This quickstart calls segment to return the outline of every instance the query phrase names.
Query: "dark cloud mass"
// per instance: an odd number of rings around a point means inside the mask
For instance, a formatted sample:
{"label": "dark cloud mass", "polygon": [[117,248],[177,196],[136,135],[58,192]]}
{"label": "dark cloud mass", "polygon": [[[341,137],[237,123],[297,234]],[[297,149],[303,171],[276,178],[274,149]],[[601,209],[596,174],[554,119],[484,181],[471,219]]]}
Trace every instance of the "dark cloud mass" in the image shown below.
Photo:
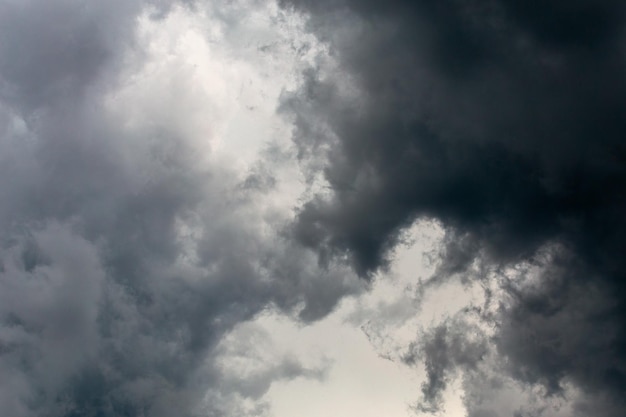
{"label": "dark cloud mass", "polygon": [[134,33],[140,14],[157,20],[167,16],[170,2],[111,1],[103,2],[1,0],[0,5],[0,279],[0,415],[8,417],[63,417],[240,415],[226,397],[233,391],[253,400],[262,396],[274,379],[289,379],[301,375],[320,379],[322,374],[289,358],[249,380],[237,380],[217,368],[218,342],[237,325],[271,306],[309,321],[327,314],[343,294],[356,290],[355,281],[337,269],[318,270],[315,256],[275,233],[287,218],[261,201],[275,182],[265,181],[264,189],[228,167],[201,162],[195,144],[166,120],[127,121],[114,92],[126,84],[124,68],[132,57],[143,54]]}
{"label": "dark cloud mass", "polygon": [[[572,409],[575,415],[617,416],[626,414],[626,261],[626,147],[625,8],[622,1],[556,1],[542,2],[491,0],[401,1],[326,1],[284,0],[282,4],[310,14],[310,28],[327,43],[339,69],[311,69],[305,88],[285,97],[284,109],[297,124],[295,139],[306,166],[320,167],[331,191],[305,202],[293,230],[295,236],[326,259],[349,257],[359,275],[368,276],[385,265],[403,230],[419,218],[438,219],[447,231],[441,277],[467,272],[478,262],[491,272],[477,278],[497,280],[504,295],[495,315],[495,345],[502,361],[500,368],[519,383],[545,387],[545,396],[553,398],[572,386],[581,391]],[[466,398],[470,415],[499,415],[480,407],[475,388]],[[424,395],[438,399],[437,382],[433,378]],[[464,368],[471,375],[471,368],[448,357],[443,365]],[[427,374],[444,374],[443,370],[430,363]],[[508,267],[518,271],[514,278],[502,272]],[[530,272],[516,268],[529,264],[538,266]],[[534,410],[550,416],[554,408]]]}
{"label": "dark cloud mass", "polygon": [[[343,296],[363,288],[344,264],[366,279],[385,269],[408,227],[421,218],[437,220],[445,230],[438,271],[418,293],[455,278],[485,288],[485,303],[472,305],[421,334],[400,359],[426,371],[417,413],[436,412],[459,374],[468,416],[622,416],[626,414],[626,80],[626,6],[620,1],[441,0],[437,1],[280,0],[281,6],[306,14],[311,29],[328,47],[329,59],[306,71],[302,87],[284,95],[281,111],[295,123],[294,138],[303,168],[314,186],[329,186],[303,203],[294,219],[271,201],[281,182],[271,152],[247,174],[203,154],[211,147],[198,141],[178,84],[186,72],[148,84],[149,95],[133,89],[159,40],[147,46],[139,26],[164,19],[178,7],[201,7],[202,1],[118,0],[104,2],[64,0],[0,0],[0,415],[10,417],[260,416],[270,412],[260,400],[274,381],[304,377],[322,380],[326,370],[309,368],[288,355],[254,371],[238,374],[219,361],[225,355],[246,359],[253,342],[224,346],[232,331],[270,307],[310,322],[326,316]],[[221,13],[220,34],[239,21],[236,14]],[[255,1],[231,3],[238,14],[263,2]],[[164,99],[167,110],[141,113],[145,101],[156,107]],[[156,65],[148,75],[166,71]]]}

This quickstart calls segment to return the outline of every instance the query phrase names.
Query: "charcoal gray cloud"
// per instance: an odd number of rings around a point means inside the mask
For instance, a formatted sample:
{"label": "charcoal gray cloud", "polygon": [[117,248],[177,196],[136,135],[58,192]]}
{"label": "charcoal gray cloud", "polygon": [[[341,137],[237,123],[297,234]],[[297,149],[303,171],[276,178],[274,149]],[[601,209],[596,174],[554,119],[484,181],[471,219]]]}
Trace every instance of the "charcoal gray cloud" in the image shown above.
{"label": "charcoal gray cloud", "polygon": [[219,396],[223,388],[256,399],[266,391],[273,380],[303,376],[322,378],[322,371],[306,368],[289,358],[252,381],[237,381],[217,368],[215,360],[220,339],[238,324],[271,307],[309,321],[326,315],[343,295],[357,289],[345,271],[318,268],[314,255],[278,234],[284,221],[278,213],[265,213],[254,203],[276,185],[271,178],[272,161],[266,160],[267,170],[249,176],[217,163],[208,165],[197,158],[197,151],[179,131],[158,121],[128,127],[116,117],[109,93],[119,87],[119,75],[126,59],[138,52],[135,31],[139,16],[148,10],[151,19],[163,19],[171,9],[169,3],[131,1],[83,2],[57,1],[0,1],[0,237],[0,414],[9,417],[46,416],[52,417],[237,415],[236,404],[212,403],[206,395]]}
{"label": "charcoal gray cloud", "polygon": [[[302,243],[317,250],[321,260],[348,257],[359,274],[367,278],[385,266],[403,231],[418,218],[438,219],[446,229],[446,256],[438,278],[462,275],[479,261],[507,296],[494,318],[498,330],[491,340],[516,380],[544,388],[547,397],[558,395],[571,383],[588,396],[574,408],[579,415],[618,415],[626,412],[626,314],[626,265],[623,254],[626,243],[626,153],[625,12],[622,1],[529,2],[510,0],[385,1],[327,1],[283,0],[282,5],[310,15],[310,29],[328,44],[340,70],[311,68],[305,88],[284,98],[283,110],[296,124],[295,140],[304,164],[320,170],[331,191],[312,198],[302,206],[293,233]],[[539,265],[534,281],[521,271],[515,280],[502,270],[525,263]],[[425,393],[436,399],[439,394],[435,379]],[[468,404],[470,415],[489,415],[488,409],[477,413],[477,405]],[[452,358],[443,362],[457,366]]]}

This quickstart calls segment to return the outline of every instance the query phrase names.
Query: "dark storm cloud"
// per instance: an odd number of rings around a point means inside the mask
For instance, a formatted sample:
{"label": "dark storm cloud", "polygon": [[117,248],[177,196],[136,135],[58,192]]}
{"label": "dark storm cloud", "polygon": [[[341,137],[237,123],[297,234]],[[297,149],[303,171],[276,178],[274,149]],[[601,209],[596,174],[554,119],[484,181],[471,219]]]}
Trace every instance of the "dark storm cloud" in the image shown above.
{"label": "dark storm cloud", "polygon": [[339,70],[311,70],[306,87],[285,97],[284,108],[297,124],[295,139],[306,164],[322,166],[324,178],[331,187],[330,195],[315,197],[303,205],[293,231],[300,241],[318,251],[323,259],[348,256],[359,274],[368,276],[385,265],[403,230],[420,217],[440,220],[447,231],[444,263],[438,277],[461,274],[478,260],[492,271],[527,261],[541,264],[539,281],[531,286],[503,285],[507,300],[497,314],[500,331],[494,339],[502,356],[511,361],[511,371],[519,380],[548,387],[548,393],[557,393],[565,383],[573,383],[589,394],[605,396],[614,409],[626,410],[626,348],[626,265],[623,254],[626,243],[626,115],[625,7],[620,1],[525,2],[521,1],[330,1],[284,0],[283,5],[309,13],[311,28],[330,45],[330,53],[338,62]]}
{"label": "dark storm cloud", "polygon": [[[117,88],[124,54],[138,51],[134,33],[139,14],[148,6],[156,19],[165,16],[169,8],[152,1],[77,2],[63,1],[0,1],[0,237],[0,411],[6,417],[47,416],[184,416],[215,412],[217,405],[200,403],[210,389],[219,391],[224,377],[216,367],[216,346],[226,333],[270,306],[311,321],[328,313],[343,294],[356,290],[355,282],[343,271],[331,268],[320,271],[313,255],[270,230],[279,230],[282,223],[279,213],[269,216],[257,202],[276,182],[266,170],[248,178],[219,165],[207,166],[197,159],[197,150],[181,134],[161,120],[130,126],[112,112],[109,92]],[[243,396],[258,396],[275,379],[321,376],[290,359],[239,387]]]}

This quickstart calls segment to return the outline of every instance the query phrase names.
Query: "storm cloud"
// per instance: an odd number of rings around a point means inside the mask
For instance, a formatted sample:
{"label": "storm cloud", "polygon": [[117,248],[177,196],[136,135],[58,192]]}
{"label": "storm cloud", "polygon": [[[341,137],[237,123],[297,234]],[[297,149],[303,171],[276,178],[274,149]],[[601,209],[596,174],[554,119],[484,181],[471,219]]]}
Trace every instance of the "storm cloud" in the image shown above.
{"label": "storm cloud", "polygon": [[625,7],[619,0],[534,2],[511,0],[373,1],[366,0],[196,1],[132,0],[128,1],[0,0],[0,412],[8,417],[165,416],[271,416],[265,397],[273,383],[301,377],[323,382],[330,363],[312,364],[283,351],[266,358],[254,349],[270,337],[250,322],[268,312],[308,324],[326,317],[342,300],[383,280],[411,227],[419,223],[439,226],[444,235],[433,258],[433,275],[413,283],[401,300],[351,313],[352,325],[367,316],[364,328],[371,343],[392,343],[384,325],[399,325],[425,311],[432,293],[445,298],[452,282],[482,293],[482,298],[417,331],[413,341],[383,354],[425,373],[414,411],[420,415],[441,412],[450,389],[461,388],[467,416],[622,416],[626,410],[626,215],[626,154]]}
{"label": "storm cloud", "polygon": [[[489,312],[478,310],[478,317],[497,331],[485,336],[499,358],[492,367],[521,386],[538,387],[546,402],[561,395],[569,399],[572,415],[620,415],[626,410],[626,334],[626,265],[623,254],[626,243],[626,97],[624,41],[626,17],[623,3],[616,1],[531,2],[498,0],[400,1],[324,1],[284,0],[282,5],[308,14],[310,29],[329,45],[332,62],[309,69],[306,86],[284,97],[283,110],[297,126],[294,139],[313,182],[320,181],[329,186],[303,204],[291,232],[299,241],[319,252],[320,260],[349,259],[358,274],[368,279],[386,267],[405,230],[418,219],[438,220],[446,230],[441,265],[433,280],[443,281],[457,277],[482,284],[499,297]],[[447,339],[435,331],[420,352],[426,360],[430,381],[424,388],[425,399],[436,405],[447,369],[464,369],[468,381],[476,377],[478,364],[458,359],[460,350],[449,347],[433,358],[429,345],[444,344]],[[466,400],[470,415],[501,415],[498,408],[486,409],[475,388]],[[548,406],[516,415],[559,414]],[[579,394],[566,396],[567,386]]]}
{"label": "storm cloud", "polygon": [[[280,233],[290,217],[267,197],[278,187],[275,170],[278,152],[269,152],[249,170],[243,172],[225,161],[208,157],[218,134],[220,103],[202,102],[200,117],[194,100],[204,99],[191,62],[150,60],[162,45],[141,35],[173,14],[192,10],[190,5],[132,1],[109,2],[41,1],[14,2],[0,1],[0,291],[0,409],[3,416],[144,416],[239,415],[237,398],[259,398],[274,380],[299,377],[323,378],[323,370],[306,368],[293,358],[278,358],[275,366],[241,380],[219,367],[220,343],[237,325],[270,308],[307,322],[326,315],[343,295],[357,291],[362,287],[345,267],[319,269],[315,256]],[[228,19],[228,6],[220,12]]]}

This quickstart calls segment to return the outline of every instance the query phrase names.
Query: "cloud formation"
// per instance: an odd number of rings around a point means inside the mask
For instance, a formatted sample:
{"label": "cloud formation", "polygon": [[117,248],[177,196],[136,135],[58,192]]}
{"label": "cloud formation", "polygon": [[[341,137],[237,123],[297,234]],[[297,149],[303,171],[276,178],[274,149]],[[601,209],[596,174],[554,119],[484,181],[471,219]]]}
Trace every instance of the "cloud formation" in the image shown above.
{"label": "cloud formation", "polygon": [[[193,36],[185,33],[171,43],[150,36],[150,25],[169,24],[192,10],[186,5],[136,1],[80,2],[62,0],[16,2],[0,1],[0,194],[0,410],[7,417],[151,416],[236,415],[237,403],[204,401],[208,393],[237,387],[243,398],[258,398],[274,380],[301,377],[321,378],[323,374],[290,358],[277,358],[277,365],[247,381],[234,381],[218,367],[219,342],[238,325],[270,307],[309,321],[326,315],[343,295],[360,290],[361,284],[343,267],[320,269],[313,254],[279,234],[291,215],[273,201],[281,185],[279,161],[270,158],[272,152],[249,173],[211,153],[211,146],[219,139],[223,105],[218,67],[216,81],[193,70],[203,62],[188,62],[171,48],[195,47]],[[203,10],[227,18],[229,8]],[[235,27],[222,19],[223,29]],[[240,70],[233,58],[231,70]]]}
{"label": "cloud formation", "polygon": [[[270,411],[260,400],[274,381],[302,377],[322,380],[326,368],[303,364],[288,354],[258,361],[260,368],[234,367],[260,338],[244,324],[270,308],[309,322],[325,317],[344,296],[361,291],[378,271],[385,271],[406,230],[419,219],[434,220],[446,231],[434,276],[415,292],[421,301],[436,286],[458,279],[464,286],[483,288],[485,298],[422,332],[400,355],[406,365],[425,368],[426,378],[416,412],[436,412],[458,375],[469,416],[622,416],[626,407],[625,305],[626,189],[624,42],[625,5],[614,0],[555,2],[540,6],[517,0],[372,1],[282,0],[282,11],[272,2],[132,1],[0,0],[0,367],[0,410],[9,417],[265,415]],[[277,95],[286,87],[280,111],[295,126],[293,139],[310,188],[295,218],[290,210],[299,194],[290,165],[291,151],[276,141],[257,159],[255,144],[289,132],[289,127],[269,121]],[[419,309],[406,300],[380,315],[399,323]],[[295,12],[302,13],[319,41],[293,31]],[[281,81],[267,84],[265,73],[280,74]]]}
{"label": "cloud formation", "polygon": [[[443,280],[459,275],[470,281],[480,281],[500,298],[492,312],[479,315],[498,331],[488,336],[504,365],[498,371],[528,386],[541,386],[547,399],[563,394],[570,386],[579,391],[571,399],[573,415],[615,416],[626,411],[625,300],[626,174],[624,61],[625,9],[621,1],[579,1],[542,4],[501,0],[397,1],[379,2],[363,0],[326,1],[284,0],[281,4],[310,15],[310,29],[328,44],[337,66],[311,68],[306,86],[284,99],[283,109],[297,125],[295,137],[303,161],[322,175],[330,190],[313,197],[302,206],[292,232],[303,244],[315,249],[322,260],[348,258],[361,276],[370,277],[387,264],[405,229],[419,219],[436,219],[445,227],[443,262],[434,279]],[[438,386],[434,377],[444,371],[431,363],[425,396],[437,400]],[[469,415],[491,415],[479,409],[475,391],[467,397]],[[447,356],[443,367],[470,368]],[[548,407],[539,414],[557,413]]]}

